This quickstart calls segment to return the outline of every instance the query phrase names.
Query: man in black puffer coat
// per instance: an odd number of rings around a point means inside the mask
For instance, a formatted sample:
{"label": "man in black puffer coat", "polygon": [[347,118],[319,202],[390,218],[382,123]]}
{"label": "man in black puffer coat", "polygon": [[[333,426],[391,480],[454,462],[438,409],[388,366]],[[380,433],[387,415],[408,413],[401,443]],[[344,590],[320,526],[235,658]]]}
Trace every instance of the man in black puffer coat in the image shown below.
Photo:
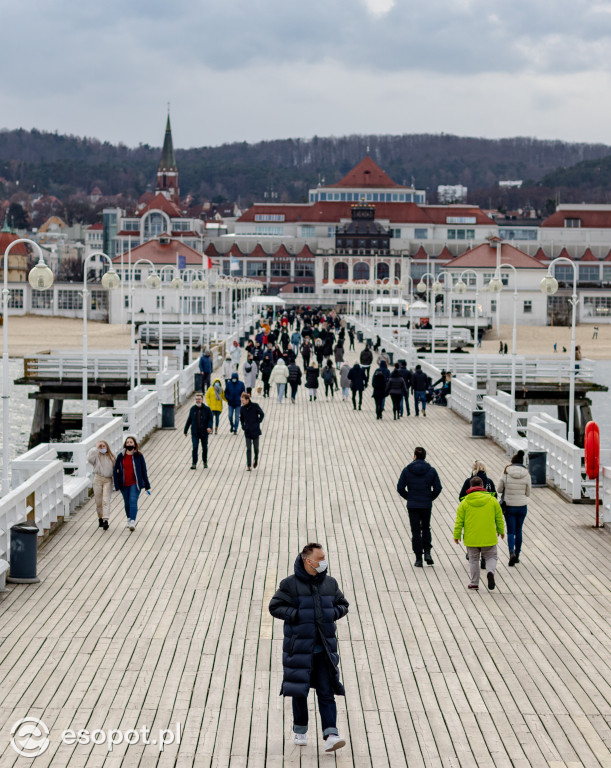
{"label": "man in black puffer coat", "polygon": [[437,472],[426,460],[426,450],[421,447],[416,447],[414,453],[414,460],[403,469],[397,485],[397,491],[406,501],[412,536],[412,548],[416,558],[415,567],[423,567],[422,557],[424,551],[424,558],[428,565],[433,565],[431,550],[432,542],[430,524],[432,509],[432,504],[442,491],[442,486]]}
{"label": "man in black puffer coat", "polygon": [[336,722],[336,707],[334,695],[346,695],[343,686],[340,682],[335,622],[347,614],[349,605],[339,588],[336,580],[328,575],[326,556],[320,544],[312,543],[306,545],[295,561],[293,575],[283,579],[278,590],[269,604],[269,611],[273,617],[284,621],[283,660],[284,675],[280,694],[293,698],[293,727],[295,744],[305,746],[307,742],[308,716],[307,697],[311,686],[316,689],[326,752],[331,752],[345,745],[345,740],[339,737]]}

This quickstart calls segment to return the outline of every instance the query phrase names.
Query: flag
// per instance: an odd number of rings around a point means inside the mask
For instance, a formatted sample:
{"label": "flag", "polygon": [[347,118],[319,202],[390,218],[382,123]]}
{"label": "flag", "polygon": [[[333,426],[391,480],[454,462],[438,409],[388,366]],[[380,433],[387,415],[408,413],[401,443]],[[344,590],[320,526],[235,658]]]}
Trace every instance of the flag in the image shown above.
{"label": "flag", "polygon": [[230,271],[240,270],[240,264],[237,258],[232,254],[231,256],[230,254]]}
{"label": "flag", "polygon": [[186,256],[184,255],[178,255],[177,258],[177,262],[178,260],[177,266],[179,270],[185,270],[186,268]]}

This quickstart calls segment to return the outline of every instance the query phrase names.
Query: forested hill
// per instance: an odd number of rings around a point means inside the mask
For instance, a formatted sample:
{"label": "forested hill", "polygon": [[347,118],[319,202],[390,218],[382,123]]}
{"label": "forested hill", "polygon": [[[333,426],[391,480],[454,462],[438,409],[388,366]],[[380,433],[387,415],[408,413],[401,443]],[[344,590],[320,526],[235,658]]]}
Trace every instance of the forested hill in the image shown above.
{"label": "forested hill", "polygon": [[[500,179],[523,179],[528,194],[545,197],[550,190],[541,188],[538,195],[533,191],[547,174],[582,163],[591,163],[611,154],[611,147],[600,144],[582,144],[521,138],[495,140],[447,135],[351,136],[336,138],[291,139],[176,150],[182,196],[191,193],[196,200],[221,198],[239,201],[243,207],[254,200],[275,199],[286,202],[306,199],[308,189],[320,182],[330,184],[341,178],[368,153],[399,184],[414,184],[428,190],[429,199],[434,201],[437,184],[463,184],[469,187],[469,201],[495,205],[494,192]],[[133,148],[95,140],[38,131],[4,130],[0,132],[0,194],[4,186],[4,197],[18,189],[28,192],[47,192],[63,199],[80,192],[88,193],[97,185],[104,195],[124,194],[135,199],[154,183],[161,148],[143,145]],[[573,180],[565,174],[560,181],[565,199],[569,196]]]}

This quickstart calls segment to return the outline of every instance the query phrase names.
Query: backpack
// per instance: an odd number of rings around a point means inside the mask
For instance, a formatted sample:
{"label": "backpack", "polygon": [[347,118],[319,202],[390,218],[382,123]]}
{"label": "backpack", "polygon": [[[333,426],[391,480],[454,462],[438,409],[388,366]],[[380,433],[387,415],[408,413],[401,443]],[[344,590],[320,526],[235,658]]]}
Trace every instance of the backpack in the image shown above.
{"label": "backpack", "polygon": [[322,377],[324,382],[329,383],[333,382],[333,369],[331,368],[325,367],[323,370]]}

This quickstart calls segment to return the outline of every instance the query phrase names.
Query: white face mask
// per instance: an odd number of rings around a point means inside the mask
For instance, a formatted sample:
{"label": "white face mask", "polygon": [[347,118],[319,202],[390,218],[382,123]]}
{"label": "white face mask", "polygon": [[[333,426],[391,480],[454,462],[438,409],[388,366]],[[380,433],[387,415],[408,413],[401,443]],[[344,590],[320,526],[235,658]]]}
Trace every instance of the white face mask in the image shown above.
{"label": "white face mask", "polygon": [[323,573],[328,568],[328,564],[327,560],[323,560],[318,562],[317,566],[313,566],[317,572],[318,573]]}
{"label": "white face mask", "polygon": [[107,448],[105,447],[101,447],[98,449],[100,453],[105,454],[107,453]]}

